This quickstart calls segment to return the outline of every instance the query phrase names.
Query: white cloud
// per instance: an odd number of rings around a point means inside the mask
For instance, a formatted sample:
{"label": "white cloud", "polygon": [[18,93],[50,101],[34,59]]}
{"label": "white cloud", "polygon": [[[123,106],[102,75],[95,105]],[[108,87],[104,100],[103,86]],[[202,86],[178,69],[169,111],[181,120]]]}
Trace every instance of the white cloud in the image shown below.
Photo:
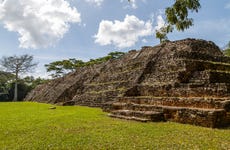
{"label": "white cloud", "polygon": [[[124,8],[126,9],[132,7],[130,8],[137,9],[138,8],[137,3],[137,1],[135,0],[130,0],[129,3],[129,5],[126,5]],[[120,0],[121,3],[126,2],[127,4],[128,0]],[[146,3],[146,0],[140,0],[142,1],[139,0],[139,2],[141,2]]]}
{"label": "white cloud", "polygon": [[87,2],[91,4],[95,4],[97,6],[101,6],[101,4],[102,4],[104,0],[84,0]]}
{"label": "white cloud", "polygon": [[71,8],[69,3],[65,0],[5,0],[0,2],[0,20],[4,25],[5,28],[9,31],[17,32],[19,35],[20,48],[32,48],[47,47],[53,45],[64,36],[64,35],[69,29],[69,23],[77,23],[81,22],[80,14],[76,8]]}
{"label": "white cloud", "polygon": [[164,26],[165,26],[165,21],[162,16],[163,15],[159,15],[158,14],[157,18],[156,22],[157,20],[157,25],[155,26],[155,30],[158,30]]}
{"label": "white cloud", "polygon": [[95,42],[100,44],[101,45],[108,45],[112,44],[120,48],[130,47],[134,45],[142,37],[148,36],[152,35],[154,31],[153,30],[152,23],[149,21],[146,22],[138,19],[137,17],[132,15],[133,16],[126,15],[126,16],[123,22],[116,20],[114,22],[106,20],[102,20],[99,26],[98,32],[94,37],[96,37]]}

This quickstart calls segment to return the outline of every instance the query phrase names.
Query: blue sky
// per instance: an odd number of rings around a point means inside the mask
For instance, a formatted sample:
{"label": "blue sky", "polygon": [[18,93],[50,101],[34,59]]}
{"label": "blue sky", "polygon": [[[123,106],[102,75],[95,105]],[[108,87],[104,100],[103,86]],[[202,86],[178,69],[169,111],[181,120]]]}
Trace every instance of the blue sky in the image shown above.
{"label": "blue sky", "polygon": [[[134,0],[130,3],[125,0],[34,0],[0,0],[0,57],[5,56],[28,54],[33,55],[35,59],[39,64],[35,71],[32,75],[44,77],[48,76],[43,65],[54,61],[72,58],[81,59],[86,61],[92,58],[96,58],[104,56],[113,51],[121,51],[126,52],[132,49],[139,49],[144,45],[152,46],[160,43],[154,36],[155,29],[159,28],[164,22],[164,9],[175,1],[166,0],[162,1],[158,0]],[[193,13],[189,15],[194,19],[194,26],[184,32],[174,32],[168,35],[170,40],[178,40],[186,38],[196,38],[214,41],[220,47],[224,47],[230,40],[230,0],[223,0],[219,1],[213,0],[201,0],[201,8],[198,13]]]}

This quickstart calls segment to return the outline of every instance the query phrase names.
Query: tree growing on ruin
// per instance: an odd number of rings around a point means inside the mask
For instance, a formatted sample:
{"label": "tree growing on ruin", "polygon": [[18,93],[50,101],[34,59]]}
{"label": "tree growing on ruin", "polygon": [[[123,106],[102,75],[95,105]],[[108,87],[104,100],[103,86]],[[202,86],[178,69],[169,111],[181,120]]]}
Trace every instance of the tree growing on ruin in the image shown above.
{"label": "tree growing on ruin", "polygon": [[66,60],[55,61],[45,65],[47,72],[52,72],[51,77],[53,78],[57,78],[62,77],[66,74],[74,71],[78,68],[80,67],[89,66],[102,63],[107,61],[111,59],[117,59],[121,57],[126,53],[122,52],[114,51],[116,52],[111,52],[106,56],[94,59],[90,59],[89,61],[85,62],[81,60],[76,60],[78,59],[73,58]]}
{"label": "tree growing on ruin", "polygon": [[230,56],[230,40],[224,49],[223,52],[226,56]]}
{"label": "tree growing on ruin", "polygon": [[[201,8],[200,1],[201,0],[175,0],[174,4],[171,6],[166,8],[165,11],[166,21],[165,25],[158,30],[156,30],[156,38],[160,39],[161,42],[168,40],[167,34],[171,32],[175,29],[179,31],[183,31],[187,29],[191,26],[193,25],[193,19],[188,17],[189,12],[199,12],[197,11]],[[128,0],[129,2],[132,0]]]}

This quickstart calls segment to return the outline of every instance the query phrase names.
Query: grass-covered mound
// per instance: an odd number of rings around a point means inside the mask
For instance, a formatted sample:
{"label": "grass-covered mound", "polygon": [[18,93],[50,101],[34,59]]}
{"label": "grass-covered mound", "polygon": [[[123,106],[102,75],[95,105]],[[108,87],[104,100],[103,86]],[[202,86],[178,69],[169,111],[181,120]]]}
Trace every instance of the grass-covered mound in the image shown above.
{"label": "grass-covered mound", "polygon": [[56,109],[49,109],[51,105],[25,102],[27,103],[0,103],[0,149],[30,149],[28,150],[39,149],[43,150],[46,149],[95,149],[230,149],[230,129],[212,129],[167,122],[161,123],[141,123],[133,121],[129,121],[109,118],[106,113],[102,112],[100,109],[74,106],[68,107],[62,107],[56,106]]}

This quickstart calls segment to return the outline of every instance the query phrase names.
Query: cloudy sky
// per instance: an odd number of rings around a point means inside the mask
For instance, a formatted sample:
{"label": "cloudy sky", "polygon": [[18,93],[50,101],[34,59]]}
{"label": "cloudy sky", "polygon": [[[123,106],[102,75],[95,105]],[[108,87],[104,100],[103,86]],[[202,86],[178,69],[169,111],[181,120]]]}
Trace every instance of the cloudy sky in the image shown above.
{"label": "cloudy sky", "polygon": [[[173,0],[131,0],[131,4],[124,0],[0,0],[0,57],[5,56],[29,54],[34,56],[36,62],[40,62],[33,75],[47,77],[44,65],[54,61],[72,58],[80,59],[86,61],[92,58],[96,58],[104,56],[112,51],[121,51],[126,52],[132,49],[139,49],[143,46],[147,45],[151,46],[159,44],[159,40],[154,37],[155,30],[164,24],[164,9],[168,6],[172,5]],[[191,17],[194,18],[194,26],[184,32],[175,32],[169,35],[169,40],[177,40],[185,38],[197,38],[214,41],[220,47],[224,47],[230,40],[230,0],[201,0],[202,7],[199,12],[191,14]]]}

